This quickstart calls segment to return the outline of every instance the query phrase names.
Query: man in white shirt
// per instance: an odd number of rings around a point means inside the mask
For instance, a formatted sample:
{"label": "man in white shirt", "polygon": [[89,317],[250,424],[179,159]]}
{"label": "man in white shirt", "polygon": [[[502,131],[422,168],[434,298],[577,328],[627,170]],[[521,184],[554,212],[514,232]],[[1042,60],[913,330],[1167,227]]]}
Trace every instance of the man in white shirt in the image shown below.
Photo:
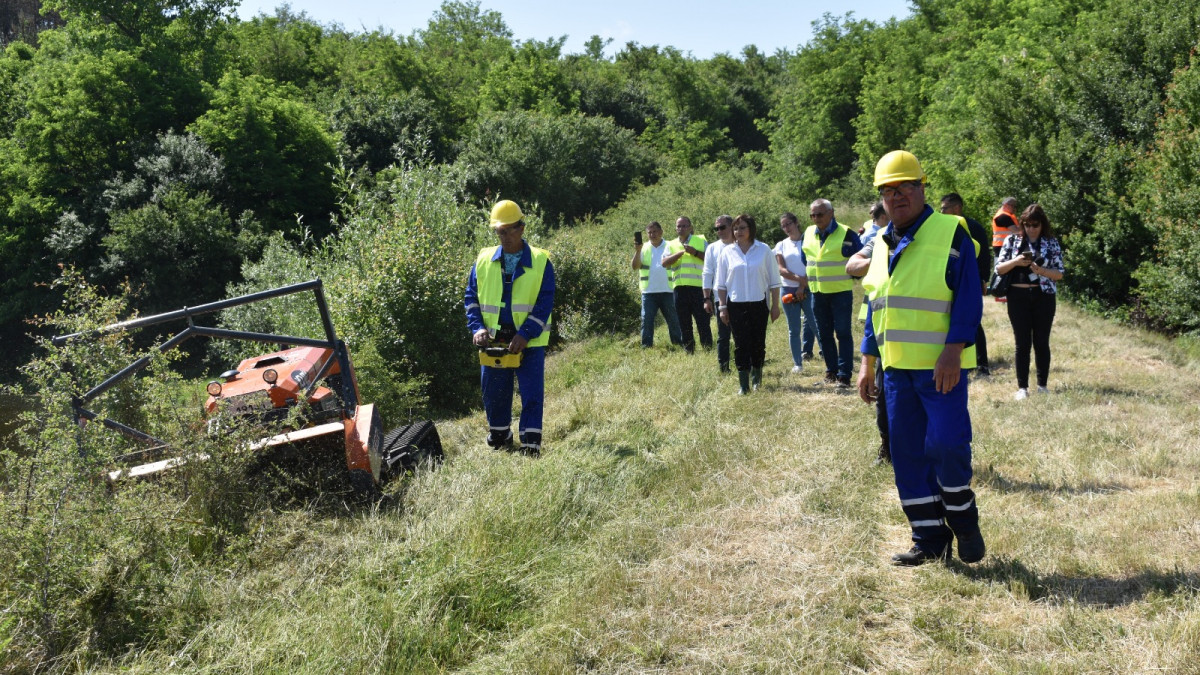
{"label": "man in white shirt", "polygon": [[662,313],[667,325],[670,339],[673,344],[682,345],[682,337],[675,306],[674,295],[670,283],[667,269],[663,267],[662,260],[667,248],[661,225],[653,220],[644,228],[650,245],[646,247],[639,238],[636,242],[631,265],[634,270],[639,272],[639,282],[642,300],[641,308],[642,346],[646,348],[653,346],[655,317],[658,312]]}
{"label": "man in white shirt", "polygon": [[[732,230],[733,218],[729,215],[719,215],[713,225],[719,240],[708,245],[702,273],[702,287],[704,298],[704,309],[710,315],[716,314],[714,283],[717,264],[723,248],[734,242]],[[729,326],[718,320],[716,345],[720,372],[725,373],[730,372],[730,338],[731,334]]]}

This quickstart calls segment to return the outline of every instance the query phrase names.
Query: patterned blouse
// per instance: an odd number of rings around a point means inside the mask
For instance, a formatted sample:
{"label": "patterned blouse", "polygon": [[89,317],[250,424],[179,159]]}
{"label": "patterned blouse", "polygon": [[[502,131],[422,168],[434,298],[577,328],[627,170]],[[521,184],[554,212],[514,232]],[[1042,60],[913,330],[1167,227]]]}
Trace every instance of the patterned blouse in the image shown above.
{"label": "patterned blouse", "polygon": [[[1065,272],[1060,242],[1055,237],[1043,237],[1035,242],[1028,242],[1019,234],[1007,235],[996,259],[996,266],[1016,258],[1022,250],[1030,250],[1039,266],[1058,271]],[[1017,276],[1012,278],[1013,283],[1026,284],[1039,283],[1042,291],[1049,294],[1056,294],[1056,282],[1046,277],[1029,272],[1027,268],[1017,267],[1010,271]]]}

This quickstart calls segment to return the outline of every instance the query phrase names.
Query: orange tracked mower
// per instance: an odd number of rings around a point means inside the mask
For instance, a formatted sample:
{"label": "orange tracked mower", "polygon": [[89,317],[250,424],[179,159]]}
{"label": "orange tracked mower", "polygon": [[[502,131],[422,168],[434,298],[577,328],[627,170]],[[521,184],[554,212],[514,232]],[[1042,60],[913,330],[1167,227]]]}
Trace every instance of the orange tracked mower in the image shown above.
{"label": "orange tracked mower", "polygon": [[[205,413],[211,433],[233,420],[285,425],[286,431],[251,442],[246,449],[259,452],[282,448],[293,449],[298,457],[333,445],[343,448],[351,485],[361,492],[374,492],[380,483],[400,471],[414,468],[423,461],[440,461],[443,452],[433,422],[422,421],[385,432],[384,425],[373,404],[361,404],[358,384],[346,345],[335,334],[319,278],[306,282],[111,325],[92,332],[53,337],[53,344],[60,346],[72,341],[174,321],[186,321],[187,326],[156,348],[163,353],[190,338],[201,337],[253,341],[281,345],[287,348],[247,359],[208,384]],[[193,318],[234,307],[308,291],[312,291],[326,336],[322,339],[229,330],[196,325]],[[150,364],[150,356],[141,358],[72,401],[72,412],[78,425],[93,421],[149,445],[148,451],[134,456],[145,457],[169,454],[167,443],[113,419],[103,418],[85,407],[106,391]],[[107,474],[110,481],[153,476],[188,461],[206,458],[175,456],[116,469]]]}

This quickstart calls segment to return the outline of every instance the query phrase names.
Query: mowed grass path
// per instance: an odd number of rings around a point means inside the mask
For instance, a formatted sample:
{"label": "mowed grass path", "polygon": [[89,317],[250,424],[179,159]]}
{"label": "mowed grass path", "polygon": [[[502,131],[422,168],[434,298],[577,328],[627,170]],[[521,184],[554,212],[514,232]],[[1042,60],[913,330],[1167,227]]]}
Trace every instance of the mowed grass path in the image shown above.
{"label": "mowed grass path", "polygon": [[162,669],[280,672],[920,672],[1200,672],[1200,377],[1168,341],[1060,306],[1052,339],[1051,395],[1013,402],[1012,340],[1003,306],[987,300],[984,309],[994,376],[971,383],[976,487],[989,554],[981,564],[893,568],[887,558],[910,545],[888,466],[876,466],[873,410],[850,391],[820,385],[820,365],[792,376],[783,319],[769,329],[765,387],[748,397],[735,396],[736,377],[717,375],[714,354],[640,348],[636,336],[571,345],[548,361],[545,456],[535,461],[485,447],[482,415],[438,423],[450,458],[444,467],[417,477],[402,496],[402,505],[338,520],[291,513],[272,522],[256,568],[233,573],[206,592],[211,618],[187,642],[122,663],[135,671]]}

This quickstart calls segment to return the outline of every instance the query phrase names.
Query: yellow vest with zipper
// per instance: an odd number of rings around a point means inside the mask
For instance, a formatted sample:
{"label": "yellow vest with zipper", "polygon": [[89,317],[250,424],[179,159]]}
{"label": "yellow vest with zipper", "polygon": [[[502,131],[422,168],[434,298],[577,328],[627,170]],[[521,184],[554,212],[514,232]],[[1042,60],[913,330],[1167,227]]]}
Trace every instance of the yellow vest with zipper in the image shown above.
{"label": "yellow vest with zipper", "polygon": [[803,236],[802,247],[806,261],[806,272],[810,290],[819,293],[834,293],[853,290],[854,279],[844,270],[848,259],[842,252],[843,243],[849,230],[839,223],[835,231],[831,233],[821,242],[815,225],[808,228]]}
{"label": "yellow vest with zipper", "polygon": [[[922,224],[915,236],[904,250],[893,274],[888,273],[890,249],[882,237],[876,242],[867,274],[863,281],[864,290],[871,298],[871,321],[884,367],[906,370],[932,370],[944,348],[950,325],[950,311],[954,295],[946,283],[945,275],[952,250],[954,236],[961,223],[961,218],[934,213]],[[976,351],[973,345],[962,350],[961,368],[976,367]],[[963,240],[972,241],[968,234]]]}
{"label": "yellow vest with zipper", "polygon": [[[669,270],[672,287],[685,286],[702,287],[703,259],[685,253]],[[704,237],[693,234],[686,243],[699,251],[704,251],[707,243]],[[684,251],[684,243],[678,239],[668,241],[666,255],[671,255]]]}
{"label": "yellow vest with zipper", "polygon": [[[482,249],[475,263],[478,299],[485,327],[494,332],[500,328],[500,313],[503,295],[503,256],[498,260],[492,260],[500,246]],[[532,265],[513,281],[511,295],[511,311],[515,328],[519,330],[529,316],[537,300],[549,256],[547,251],[530,246]],[[549,344],[551,318],[548,316],[541,333],[528,342],[528,347],[541,347]],[[541,323],[535,316],[534,321]]]}

